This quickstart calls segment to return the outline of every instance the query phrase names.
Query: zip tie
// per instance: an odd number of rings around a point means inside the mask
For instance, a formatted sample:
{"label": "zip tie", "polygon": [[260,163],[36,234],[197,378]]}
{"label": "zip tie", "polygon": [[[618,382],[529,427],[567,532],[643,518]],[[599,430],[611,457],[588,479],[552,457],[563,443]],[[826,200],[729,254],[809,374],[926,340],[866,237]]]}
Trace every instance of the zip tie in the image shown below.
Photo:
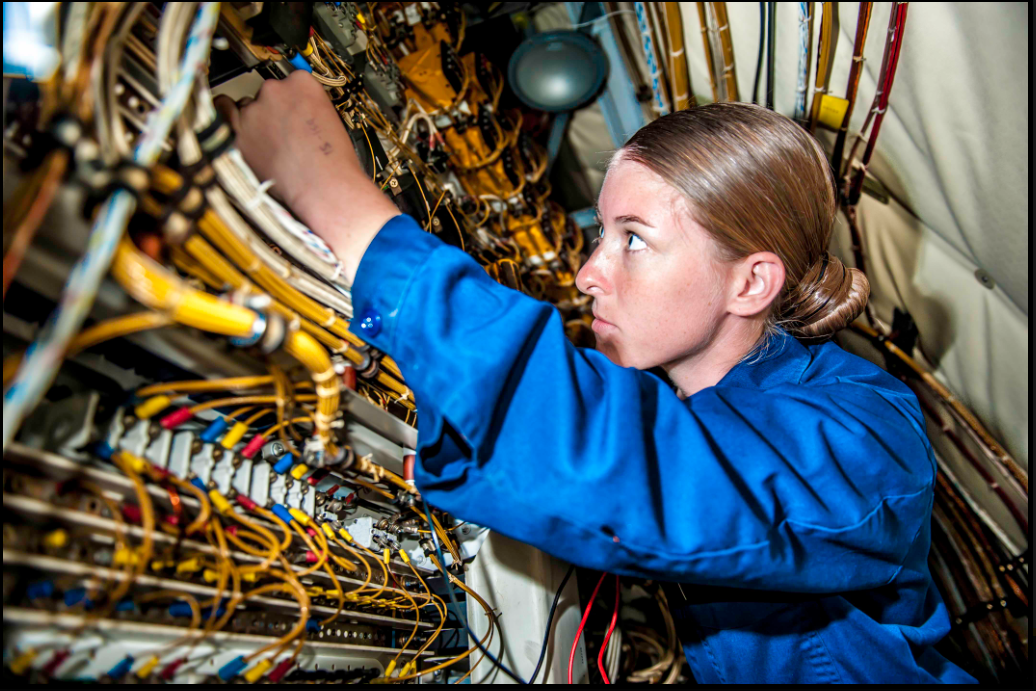
{"label": "zip tie", "polygon": [[254,212],[265,200],[267,191],[276,183],[272,179],[260,183],[254,196],[243,203],[244,208],[250,212]]}
{"label": "zip tie", "polygon": [[675,52],[671,51],[670,52],[670,56],[674,58],[678,57],[684,54],[685,51],[684,48],[679,49],[681,50]]}

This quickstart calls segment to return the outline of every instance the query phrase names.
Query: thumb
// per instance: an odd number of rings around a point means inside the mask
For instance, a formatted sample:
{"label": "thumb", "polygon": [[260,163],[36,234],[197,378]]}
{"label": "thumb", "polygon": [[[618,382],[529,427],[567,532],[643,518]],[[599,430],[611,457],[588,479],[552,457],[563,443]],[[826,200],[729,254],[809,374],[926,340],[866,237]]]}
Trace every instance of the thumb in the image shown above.
{"label": "thumb", "polygon": [[240,112],[234,100],[225,95],[220,95],[213,100],[213,104],[216,110],[231,127],[235,132],[239,132],[240,118]]}

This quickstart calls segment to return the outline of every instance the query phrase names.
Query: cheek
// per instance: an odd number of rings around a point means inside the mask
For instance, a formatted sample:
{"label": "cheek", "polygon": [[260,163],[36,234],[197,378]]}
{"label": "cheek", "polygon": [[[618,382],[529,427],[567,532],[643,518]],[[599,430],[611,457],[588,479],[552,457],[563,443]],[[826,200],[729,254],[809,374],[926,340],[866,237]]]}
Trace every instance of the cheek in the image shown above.
{"label": "cheek", "polygon": [[695,349],[708,336],[717,319],[719,300],[717,280],[705,267],[698,267],[682,264],[671,266],[657,266],[652,270],[625,273],[620,295],[624,320],[622,336],[618,343],[606,345],[618,351],[623,364],[644,368],[657,366]]}

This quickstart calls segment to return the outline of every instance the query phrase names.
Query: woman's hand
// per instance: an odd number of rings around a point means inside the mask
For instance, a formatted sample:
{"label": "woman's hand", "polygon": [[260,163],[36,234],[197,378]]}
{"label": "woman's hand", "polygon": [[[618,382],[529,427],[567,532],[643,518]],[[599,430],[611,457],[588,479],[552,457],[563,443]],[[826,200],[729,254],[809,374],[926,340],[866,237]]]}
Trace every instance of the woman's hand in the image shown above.
{"label": "woman's hand", "polygon": [[215,105],[236,132],[236,145],[260,180],[274,180],[273,189],[302,221],[325,240],[343,263],[345,281],[352,283],[363,253],[380,228],[399,211],[379,190],[360,166],[345,126],[321,85],[306,72],[296,71],[285,80],[267,80],[255,100],[239,108],[229,97],[217,97]]}

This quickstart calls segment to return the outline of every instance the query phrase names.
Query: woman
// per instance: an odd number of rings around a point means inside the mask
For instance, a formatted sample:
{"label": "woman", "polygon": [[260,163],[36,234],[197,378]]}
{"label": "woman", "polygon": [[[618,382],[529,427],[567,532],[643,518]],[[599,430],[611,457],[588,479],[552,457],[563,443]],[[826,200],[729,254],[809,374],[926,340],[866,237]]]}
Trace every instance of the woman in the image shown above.
{"label": "woman", "polygon": [[[576,280],[580,290],[593,298],[597,351],[573,348],[555,309],[494,283],[471,258],[423,231],[385,199],[358,166],[347,135],[318,83],[298,72],[283,82],[267,82],[257,101],[241,110],[222,102],[247,161],[337,253],[353,286],[354,331],[397,359],[420,404],[417,485],[430,503],[585,567],[675,582],[670,602],[694,676],[699,682],[920,682],[972,680],[931,648],[948,630],[948,616],[927,570],[935,466],[917,401],[905,385],[824,339],[857,317],[870,292],[865,277],[825,252],[836,206],[826,157],[813,139],[787,118],[748,104],[716,104],[670,115],[643,128],[615,155],[600,196],[601,239]],[[644,369],[663,367],[674,388]]]}

